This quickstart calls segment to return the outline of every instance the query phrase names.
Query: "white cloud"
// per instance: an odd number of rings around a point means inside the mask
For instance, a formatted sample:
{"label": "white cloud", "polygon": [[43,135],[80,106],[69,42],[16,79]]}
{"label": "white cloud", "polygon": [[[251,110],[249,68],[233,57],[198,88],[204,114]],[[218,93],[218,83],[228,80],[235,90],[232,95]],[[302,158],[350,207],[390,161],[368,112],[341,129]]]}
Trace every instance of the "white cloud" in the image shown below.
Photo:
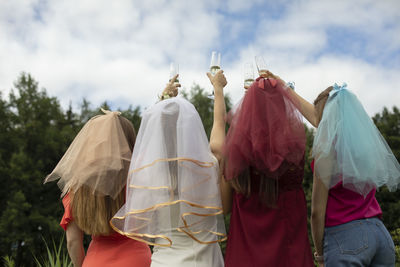
{"label": "white cloud", "polygon": [[[287,5],[287,10],[277,18],[267,16],[259,22],[255,40],[242,49],[235,66],[236,75],[240,76],[239,69],[243,62],[247,61],[257,54],[263,54],[270,69],[288,80],[295,80],[299,93],[311,102],[323,89],[336,82],[346,81],[359,97],[370,115],[380,112],[384,106],[400,105],[400,92],[398,84],[400,83],[400,64],[386,64],[385,59],[394,60],[399,58],[400,45],[398,44],[399,34],[393,34],[395,30],[400,33],[400,15],[395,11],[399,4],[395,1],[329,1],[311,0],[309,1],[294,1]],[[329,32],[333,27],[361,35],[365,38],[358,40],[356,36],[347,36],[347,40],[335,39],[336,35]],[[330,50],[330,45],[337,45],[345,41],[346,54],[339,54],[334,50]],[[242,89],[232,89],[234,98],[238,99],[242,94]]]}
{"label": "white cloud", "polygon": [[[243,82],[242,65],[258,54],[263,54],[271,70],[289,80],[295,80],[299,93],[311,102],[320,91],[335,81],[346,81],[360,98],[371,115],[380,111],[385,106],[399,105],[400,66],[395,60],[400,58],[400,27],[399,2],[395,0],[375,1],[367,0],[347,1],[307,0],[281,2],[281,14],[268,14],[279,9],[274,8],[275,2],[258,0],[250,1],[187,1],[183,0],[115,1],[74,0],[70,1],[15,1],[0,1],[0,89],[6,94],[20,71],[30,72],[51,95],[58,96],[65,107],[71,100],[76,106],[84,96],[95,105],[105,100],[113,102],[118,107],[126,108],[128,104],[146,106],[153,104],[157,95],[168,79],[168,66],[171,60],[179,62],[181,83],[188,89],[195,81],[211,92],[211,87],[205,74],[208,68],[210,51],[215,49],[227,51],[222,61],[228,81],[227,90],[236,102],[243,94]],[[336,27],[358,34],[364,38],[348,44],[346,56],[329,49],[333,42],[337,42],[328,30]],[[254,35],[247,36],[249,27],[253,27]],[[350,41],[357,36],[348,36]]]}

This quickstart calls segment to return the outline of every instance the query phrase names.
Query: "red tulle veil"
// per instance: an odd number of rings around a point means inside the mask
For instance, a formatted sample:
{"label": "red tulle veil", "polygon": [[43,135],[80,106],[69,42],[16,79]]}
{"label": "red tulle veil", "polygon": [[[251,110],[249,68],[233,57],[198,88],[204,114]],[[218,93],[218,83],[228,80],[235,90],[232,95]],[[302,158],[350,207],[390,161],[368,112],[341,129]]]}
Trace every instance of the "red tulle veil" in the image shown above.
{"label": "red tulle veil", "polygon": [[229,114],[232,116],[231,125],[227,135],[224,151],[226,161],[225,170],[225,179],[230,180],[238,176],[249,167],[254,168],[263,173],[268,177],[278,179],[280,175],[290,167],[297,166],[302,168],[306,140],[304,126],[301,115],[296,108],[297,104],[290,96],[289,89],[282,82],[274,79],[266,79],[259,77],[248,90],[240,106],[236,108],[234,114]]}

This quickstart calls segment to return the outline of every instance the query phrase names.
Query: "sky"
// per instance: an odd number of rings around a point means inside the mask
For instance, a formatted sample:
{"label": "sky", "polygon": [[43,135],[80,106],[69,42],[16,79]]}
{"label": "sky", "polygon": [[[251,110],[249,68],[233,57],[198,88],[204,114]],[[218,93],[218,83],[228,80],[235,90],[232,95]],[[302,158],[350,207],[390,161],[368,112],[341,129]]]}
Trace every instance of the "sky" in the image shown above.
{"label": "sky", "polygon": [[170,62],[179,63],[180,81],[184,90],[189,90],[196,83],[211,93],[212,88],[206,75],[209,68],[211,51],[221,51],[221,65],[228,82],[225,90],[235,104],[243,95],[243,65],[247,62],[254,62],[254,56],[262,55],[270,71],[287,81],[295,82],[297,92],[311,103],[321,91],[334,83],[346,82],[349,89],[355,93],[371,116],[382,111],[383,107],[400,106],[400,0],[394,0],[234,0],[139,0],[68,0],[0,0],[0,89],[3,99],[7,98],[14,82],[22,72],[30,73],[49,94],[58,98],[64,109],[71,103],[76,110],[84,97],[95,107],[106,100],[113,109],[127,109],[130,105],[145,108],[155,103],[158,95],[168,81]]}

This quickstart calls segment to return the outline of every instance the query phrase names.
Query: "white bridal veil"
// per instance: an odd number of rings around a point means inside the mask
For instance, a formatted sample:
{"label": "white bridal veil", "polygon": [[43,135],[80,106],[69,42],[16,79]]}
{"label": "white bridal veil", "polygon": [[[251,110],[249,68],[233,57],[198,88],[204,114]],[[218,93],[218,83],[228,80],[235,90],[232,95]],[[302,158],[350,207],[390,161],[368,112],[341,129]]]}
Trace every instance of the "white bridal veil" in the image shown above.
{"label": "white bridal veil", "polygon": [[172,245],[171,232],[178,231],[185,234],[196,241],[203,244],[209,244],[225,240],[226,236],[223,220],[218,178],[218,163],[210,150],[208,141],[200,118],[193,105],[183,98],[177,97],[159,102],[144,113],[133,153],[127,182],[126,203],[111,220],[112,227],[118,232],[127,236],[153,245],[168,246]]}

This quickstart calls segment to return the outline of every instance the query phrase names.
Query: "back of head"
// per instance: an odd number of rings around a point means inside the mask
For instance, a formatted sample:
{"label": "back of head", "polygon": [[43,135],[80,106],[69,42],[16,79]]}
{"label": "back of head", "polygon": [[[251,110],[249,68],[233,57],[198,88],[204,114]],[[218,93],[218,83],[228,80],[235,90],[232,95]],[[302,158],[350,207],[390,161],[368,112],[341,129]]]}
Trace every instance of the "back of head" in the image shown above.
{"label": "back of head", "polygon": [[172,189],[176,190],[177,188],[178,174],[178,170],[177,166],[178,162],[175,158],[177,158],[177,122],[179,114],[179,105],[173,102],[167,104],[164,108],[161,113],[161,119],[163,135],[165,146],[167,158],[171,161],[168,161],[168,167],[171,178],[171,185]]}
{"label": "back of head", "polygon": [[321,121],[324,109],[327,101],[329,97],[329,93],[333,90],[333,87],[331,86],[326,89],[322,91],[314,101],[314,105],[316,113],[317,119],[317,123],[319,123]]}
{"label": "back of head", "polygon": [[118,118],[122,128],[124,134],[129,146],[130,150],[133,151],[134,143],[135,145],[136,134],[135,130],[131,121],[130,122],[127,118],[120,116]]}
{"label": "back of head", "polygon": [[[83,184],[76,189],[71,191],[71,197],[72,211],[75,221],[80,229],[82,229],[86,234],[95,235],[109,235],[112,231],[109,222],[112,217],[121,207],[125,201],[125,192],[124,187],[114,196],[93,192],[93,188],[89,185]],[[118,116],[118,123],[122,129],[123,135],[115,136],[110,136],[107,138],[124,138],[129,148],[130,154],[132,153],[135,140],[135,132],[132,123],[124,117]],[[129,161],[124,160],[122,163],[122,170],[117,175],[125,181],[117,181],[125,184],[129,168]],[[110,171],[109,176],[105,173],[103,179],[108,179],[112,181],[116,177],[112,177],[116,174],[114,171]],[[101,153],[97,157],[102,158]],[[120,155],[114,155],[117,157]]]}
{"label": "back of head", "polygon": [[[313,146],[313,154],[315,162],[315,174],[325,185],[329,189],[341,182],[344,188],[351,190],[365,196],[373,189],[385,185],[391,190],[396,189],[400,183],[400,166],[389,147],[358,99],[351,91],[347,89],[347,83],[342,85],[334,84],[333,89],[329,88],[321,94],[321,101],[325,100],[326,103],[320,112],[321,116],[314,139]],[[329,95],[326,100],[325,94],[329,90]]]}
{"label": "back of head", "polygon": [[235,113],[231,127],[228,132],[225,149],[226,165],[225,174],[227,179],[232,181],[233,185],[237,191],[249,195],[251,184],[250,178],[253,170],[261,175],[260,186],[260,197],[268,204],[273,204],[277,191],[276,182],[283,173],[291,167],[303,168],[303,160],[305,148],[305,132],[301,117],[283,85],[277,80],[259,78],[251,87],[246,94],[241,105]]}
{"label": "back of head", "polygon": [[199,242],[217,242],[224,237],[223,232],[219,228],[223,226],[222,219],[218,215],[222,214],[221,199],[219,193],[217,172],[218,168],[216,159],[212,156],[206,134],[200,118],[194,106],[185,99],[178,97],[161,101],[148,109],[143,115],[132,158],[131,168],[128,176],[127,195],[126,203],[111,220],[112,225],[121,232],[128,234],[149,244],[167,246],[171,245],[171,233],[178,231]]}

